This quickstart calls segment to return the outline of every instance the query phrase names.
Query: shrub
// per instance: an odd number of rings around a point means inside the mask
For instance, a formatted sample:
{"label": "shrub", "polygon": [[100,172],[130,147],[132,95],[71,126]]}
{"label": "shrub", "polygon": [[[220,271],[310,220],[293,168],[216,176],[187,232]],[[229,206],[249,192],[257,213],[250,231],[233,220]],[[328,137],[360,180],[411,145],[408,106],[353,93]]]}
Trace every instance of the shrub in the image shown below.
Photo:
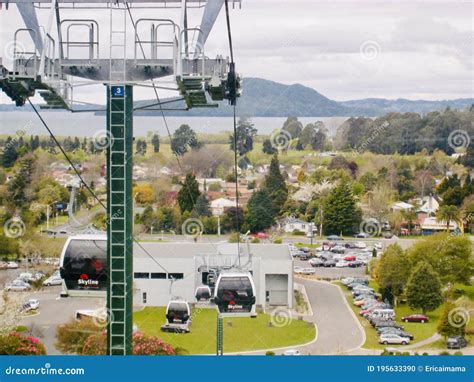
{"label": "shrub", "polygon": [[296,229],[292,231],[292,234],[296,236],[304,236],[304,232],[297,229]]}
{"label": "shrub", "polygon": [[[132,339],[132,351],[133,355],[175,355],[176,353],[174,348],[159,338],[141,333],[134,333]],[[82,350],[82,354],[87,355],[106,355],[106,332],[101,333],[90,335],[85,342]]]}
{"label": "shrub", "polygon": [[275,353],[272,351],[268,351],[264,354],[267,356],[275,356]]}
{"label": "shrub", "polygon": [[448,356],[451,354],[447,351],[443,351],[439,353],[439,355],[444,356]]}
{"label": "shrub", "polygon": [[257,244],[260,243],[260,239],[258,237],[254,237],[251,241],[251,243]]}
{"label": "shrub", "polygon": [[62,353],[69,354],[80,354],[87,339],[93,334],[101,333],[104,328],[99,325],[95,324],[91,318],[84,317],[80,320],[73,319],[66,323],[57,327],[56,332],[56,346]]}
{"label": "shrub", "polygon": [[13,332],[6,335],[0,336],[0,355],[46,355],[46,350],[44,346],[39,339],[31,336],[27,336],[17,332]]}
{"label": "shrub", "polygon": [[273,240],[273,244],[281,244],[283,243],[283,239],[281,238],[276,238]]}

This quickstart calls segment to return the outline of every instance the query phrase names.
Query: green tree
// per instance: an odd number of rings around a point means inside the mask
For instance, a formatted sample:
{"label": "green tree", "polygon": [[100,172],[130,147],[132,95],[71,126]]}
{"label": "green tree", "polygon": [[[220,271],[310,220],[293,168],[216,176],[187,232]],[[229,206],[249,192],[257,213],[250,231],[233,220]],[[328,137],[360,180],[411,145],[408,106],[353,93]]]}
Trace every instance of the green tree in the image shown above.
{"label": "green tree", "polygon": [[377,279],[381,288],[390,289],[393,298],[396,306],[398,298],[403,294],[410,274],[411,264],[409,257],[398,244],[392,244],[386,248],[378,263],[377,274]]}
{"label": "green tree", "polygon": [[196,179],[194,174],[188,173],[185,178],[184,184],[182,182],[182,187],[178,193],[177,200],[180,207],[182,213],[187,212],[185,211],[191,212],[193,211],[198,198],[200,196],[199,185]]}
{"label": "green tree", "polygon": [[12,139],[11,137],[8,137],[5,144],[2,157],[2,163],[3,167],[8,168],[13,167],[18,157],[18,155],[15,143]]}
{"label": "green tree", "polygon": [[437,328],[437,332],[441,335],[445,337],[452,336],[464,336],[466,327],[466,320],[461,319],[461,322],[453,321],[455,314],[456,305],[448,300],[444,305],[443,313],[438,323]]}
{"label": "green tree", "polygon": [[200,216],[211,216],[212,214],[211,215],[210,203],[206,195],[204,193],[200,195],[199,196],[196,200],[195,210],[199,217]]}
{"label": "green tree", "polygon": [[334,188],[326,200],[324,208],[324,219],[323,226],[326,234],[345,234],[352,235],[359,227],[361,220],[361,212],[357,205],[350,186],[347,182],[342,182]]}
{"label": "green tree", "polygon": [[226,209],[222,218],[221,223],[221,227],[223,232],[227,232],[238,231],[238,227],[242,228],[244,220],[244,213],[241,207],[231,207]]}
{"label": "green tree", "polygon": [[265,178],[264,185],[268,192],[277,212],[281,211],[288,197],[288,191],[285,180],[280,170],[280,165],[277,154],[274,154],[270,164],[269,172]]}
{"label": "green tree", "polygon": [[278,152],[277,148],[275,148],[270,139],[267,139],[263,141],[263,145],[262,149],[263,153],[272,155]]}
{"label": "green tree", "polygon": [[448,233],[450,230],[450,223],[453,222],[459,223],[461,221],[459,208],[453,205],[442,205],[444,206],[440,206],[437,212],[436,219],[439,222],[445,222],[447,231]]}
{"label": "green tree", "polygon": [[198,141],[196,133],[191,129],[189,125],[183,124],[174,132],[171,141],[171,148],[174,153],[179,156],[183,155],[187,152],[189,148],[196,149],[200,148],[203,145]]}
{"label": "green tree", "polygon": [[408,305],[413,309],[422,309],[422,313],[424,314],[429,311],[433,311],[442,304],[443,300],[442,294],[441,285],[438,275],[431,265],[425,261],[421,261],[413,270],[407,284],[406,296]]}
{"label": "green tree", "polygon": [[160,138],[158,134],[153,134],[151,141],[151,143],[153,147],[153,151],[154,153],[158,153],[160,150]]}
{"label": "green tree", "polygon": [[29,156],[22,159],[19,163],[19,168],[16,173],[13,179],[8,184],[7,188],[9,197],[9,201],[19,208],[25,208],[29,199],[27,191],[28,186],[31,184],[31,179],[34,168],[34,157]]}
{"label": "green tree", "polygon": [[274,223],[275,213],[275,208],[268,192],[267,188],[263,188],[253,193],[247,204],[247,211],[245,217],[246,228],[253,232],[261,231],[271,227]]}
{"label": "green tree", "polygon": [[289,133],[292,139],[298,138],[303,130],[303,126],[301,122],[299,121],[297,117],[290,116],[287,119],[284,123],[282,129],[283,130]]}
{"label": "green tree", "polygon": [[233,133],[230,137],[229,140],[231,150],[235,150],[235,143],[236,145],[238,154],[241,156],[249,152],[253,149],[253,142],[254,138],[257,133],[257,130],[251,122],[250,120],[244,118],[240,118],[237,124],[236,131],[236,140]]}

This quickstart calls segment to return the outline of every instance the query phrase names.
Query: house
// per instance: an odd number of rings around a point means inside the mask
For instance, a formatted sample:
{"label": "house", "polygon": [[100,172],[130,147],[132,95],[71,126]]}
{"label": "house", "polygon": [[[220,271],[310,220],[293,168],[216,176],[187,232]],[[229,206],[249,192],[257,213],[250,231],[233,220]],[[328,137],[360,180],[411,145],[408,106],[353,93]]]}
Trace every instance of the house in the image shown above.
{"label": "house", "polygon": [[229,199],[221,198],[211,201],[210,206],[213,216],[218,216],[222,215],[225,211],[227,209],[236,206],[236,202]]}
{"label": "house", "polygon": [[314,223],[307,222],[297,218],[290,216],[291,217],[286,217],[282,219],[277,222],[277,229],[285,232],[286,233],[292,233],[295,231],[303,232],[306,234],[311,233],[311,229],[315,229]]}
{"label": "house", "polygon": [[[446,231],[447,225],[446,221],[436,221],[436,217],[432,217],[428,216],[422,220],[420,225],[421,227],[421,231],[423,235],[429,235],[440,232]],[[459,228],[458,223],[451,221],[449,226],[451,232]]]}
{"label": "house", "polygon": [[395,203],[391,206],[391,210],[394,211],[405,211],[413,209],[414,207],[412,204],[401,201]]}

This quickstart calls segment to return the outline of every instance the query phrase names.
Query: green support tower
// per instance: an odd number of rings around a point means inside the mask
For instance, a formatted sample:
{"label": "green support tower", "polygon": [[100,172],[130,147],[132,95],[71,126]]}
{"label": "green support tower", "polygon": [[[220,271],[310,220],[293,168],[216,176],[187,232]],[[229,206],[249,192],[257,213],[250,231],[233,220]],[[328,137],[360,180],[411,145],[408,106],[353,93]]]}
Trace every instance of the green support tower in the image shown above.
{"label": "green support tower", "polygon": [[223,319],[220,314],[219,316],[218,314],[217,323],[217,327],[216,346],[216,355],[219,356],[223,355]]}
{"label": "green support tower", "polygon": [[107,355],[127,355],[132,354],[133,298],[133,242],[132,238],[133,220],[132,176],[133,166],[132,162],[133,144],[133,86],[107,86],[107,137],[108,141],[107,158],[107,175],[108,213],[107,230],[108,242],[107,247],[109,274],[108,280],[107,319],[107,336]]}

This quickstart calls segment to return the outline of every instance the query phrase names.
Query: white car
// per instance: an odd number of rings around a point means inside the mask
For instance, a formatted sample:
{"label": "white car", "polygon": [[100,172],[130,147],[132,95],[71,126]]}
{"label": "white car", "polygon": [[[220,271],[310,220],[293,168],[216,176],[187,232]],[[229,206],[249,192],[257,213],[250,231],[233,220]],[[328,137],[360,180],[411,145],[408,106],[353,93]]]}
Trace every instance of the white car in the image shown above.
{"label": "white car", "polygon": [[29,305],[32,310],[35,310],[39,308],[39,304],[40,306],[39,300],[35,299],[30,299],[25,303]]}
{"label": "white car", "polygon": [[397,334],[393,334],[388,333],[384,334],[381,334],[379,338],[379,343],[386,345],[389,344],[399,344],[406,345],[410,343],[410,339],[406,337],[403,337]]}
{"label": "white car", "polygon": [[382,243],[378,243],[374,244],[374,246],[375,248],[380,250],[381,248],[382,250]]}
{"label": "white car", "polygon": [[365,242],[359,241],[355,243],[355,247],[359,249],[364,249],[368,246],[367,245]]}
{"label": "white car", "polygon": [[62,279],[60,275],[58,274],[53,274],[45,280],[43,282],[43,286],[48,286],[61,285],[62,283]]}
{"label": "white car", "polygon": [[31,287],[28,283],[22,280],[18,279],[16,279],[10,283],[6,284],[5,289],[8,291],[26,291],[30,289]]}
{"label": "white car", "polygon": [[335,267],[339,268],[348,267],[348,262],[344,261],[338,261],[335,266]]}
{"label": "white car", "polygon": [[315,269],[311,267],[309,268],[302,268],[301,273],[305,275],[315,274]]}
{"label": "white car", "polygon": [[7,268],[10,269],[17,269],[19,267],[18,263],[14,262],[15,261],[11,261],[7,263]]}
{"label": "white car", "polygon": [[300,356],[300,354],[299,350],[295,349],[290,349],[286,350],[283,354],[283,355],[288,356]]}

